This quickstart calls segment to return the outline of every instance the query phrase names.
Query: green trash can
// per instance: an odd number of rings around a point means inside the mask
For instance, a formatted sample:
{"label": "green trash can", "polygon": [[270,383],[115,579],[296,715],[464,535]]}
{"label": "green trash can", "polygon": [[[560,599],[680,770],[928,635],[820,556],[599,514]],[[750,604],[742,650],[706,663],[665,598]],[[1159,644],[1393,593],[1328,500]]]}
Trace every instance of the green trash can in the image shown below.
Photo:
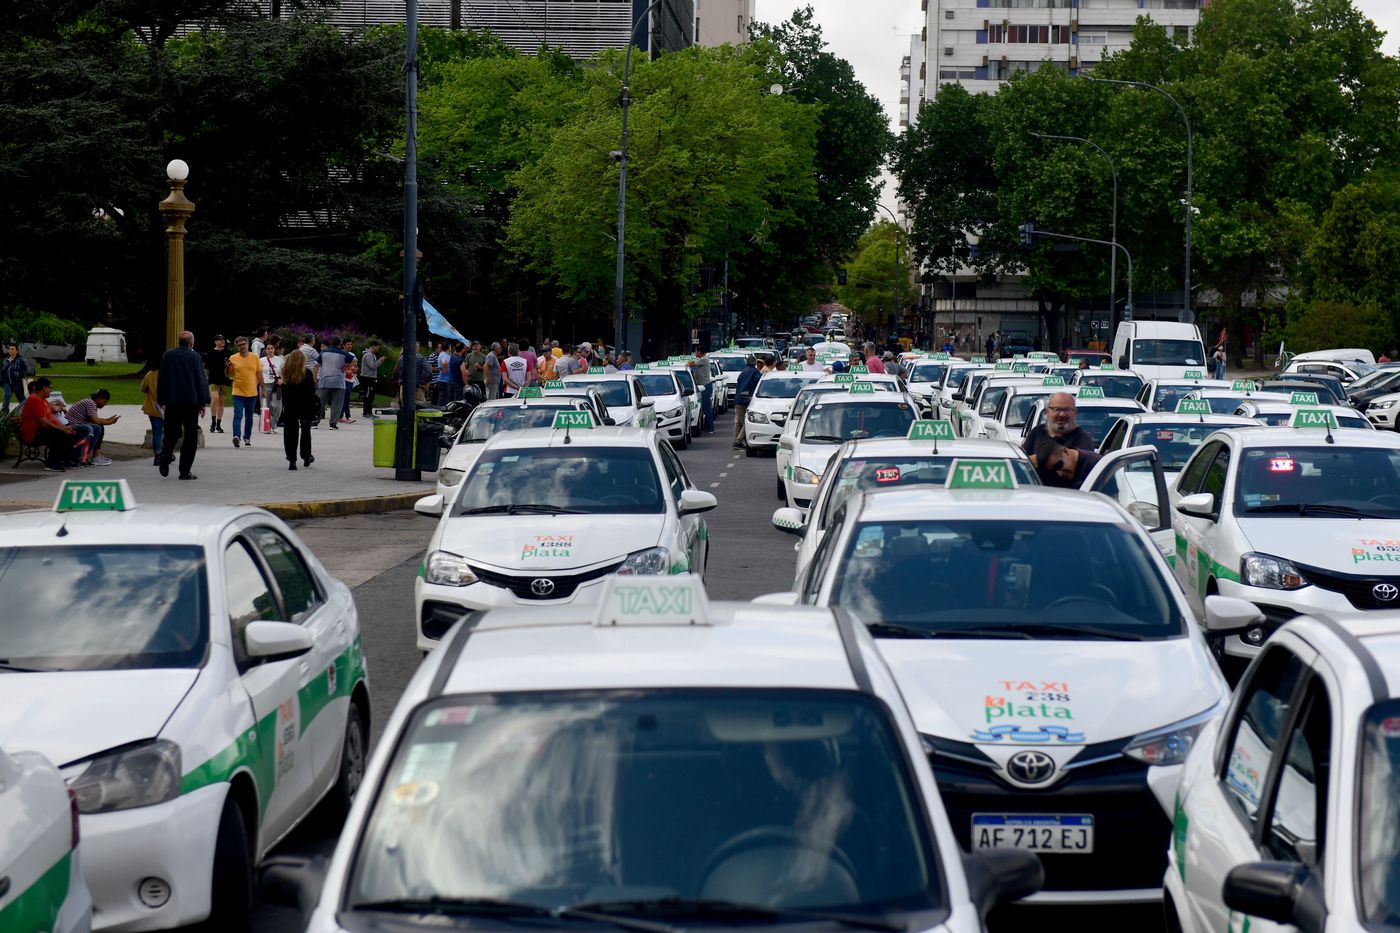
{"label": "green trash can", "polygon": [[397,429],[397,418],[382,418],[373,422],[373,466],[379,468],[393,468],[395,464]]}

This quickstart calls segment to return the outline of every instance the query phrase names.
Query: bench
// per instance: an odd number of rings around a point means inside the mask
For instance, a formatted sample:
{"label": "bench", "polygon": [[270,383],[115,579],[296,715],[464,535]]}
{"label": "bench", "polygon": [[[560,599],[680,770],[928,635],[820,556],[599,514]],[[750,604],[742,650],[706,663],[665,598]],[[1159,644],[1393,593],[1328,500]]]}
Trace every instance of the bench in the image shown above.
{"label": "bench", "polygon": [[13,468],[17,468],[26,461],[47,462],[47,449],[46,445],[35,443],[24,443],[20,433],[18,416],[10,415],[8,421],[9,434],[14,437],[19,453]]}

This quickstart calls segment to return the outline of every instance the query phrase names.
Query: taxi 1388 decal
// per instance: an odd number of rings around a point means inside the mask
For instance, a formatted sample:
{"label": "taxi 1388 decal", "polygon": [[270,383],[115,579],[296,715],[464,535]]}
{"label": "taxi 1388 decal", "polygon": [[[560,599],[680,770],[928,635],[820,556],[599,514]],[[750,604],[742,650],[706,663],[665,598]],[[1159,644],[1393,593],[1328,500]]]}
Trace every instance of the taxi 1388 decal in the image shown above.
{"label": "taxi 1388 decal", "polygon": [[987,693],[982,710],[985,728],[974,729],[972,736],[975,741],[1035,744],[1057,743],[1079,743],[1084,741],[1084,734],[1074,728],[1070,691],[1067,683],[1062,681],[999,680],[995,682],[998,693]]}

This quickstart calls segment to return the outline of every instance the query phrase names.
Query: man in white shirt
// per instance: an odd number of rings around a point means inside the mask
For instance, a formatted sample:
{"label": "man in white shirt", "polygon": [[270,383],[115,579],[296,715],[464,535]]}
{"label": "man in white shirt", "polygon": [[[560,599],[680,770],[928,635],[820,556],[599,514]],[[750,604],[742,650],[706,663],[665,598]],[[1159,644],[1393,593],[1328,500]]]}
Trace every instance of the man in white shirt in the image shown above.
{"label": "man in white shirt", "polygon": [[520,349],[518,344],[510,344],[508,350],[509,356],[504,364],[505,379],[504,394],[508,397],[515,397],[521,389],[528,384],[529,374],[529,368],[527,360],[520,355]]}
{"label": "man in white shirt", "polygon": [[816,359],[816,353],[813,347],[807,347],[805,359],[800,364],[801,370],[805,372],[824,372],[824,365]]}

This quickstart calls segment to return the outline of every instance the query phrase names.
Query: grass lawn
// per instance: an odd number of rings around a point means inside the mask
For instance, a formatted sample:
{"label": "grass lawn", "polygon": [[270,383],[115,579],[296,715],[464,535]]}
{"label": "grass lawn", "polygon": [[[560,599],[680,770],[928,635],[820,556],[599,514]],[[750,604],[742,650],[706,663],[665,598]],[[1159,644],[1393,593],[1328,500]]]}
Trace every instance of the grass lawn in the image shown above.
{"label": "grass lawn", "polygon": [[140,388],[142,366],[138,363],[101,363],[91,366],[81,362],[55,363],[42,369],[39,374],[47,376],[70,404],[89,395],[101,387],[111,392],[111,404],[142,404]]}

